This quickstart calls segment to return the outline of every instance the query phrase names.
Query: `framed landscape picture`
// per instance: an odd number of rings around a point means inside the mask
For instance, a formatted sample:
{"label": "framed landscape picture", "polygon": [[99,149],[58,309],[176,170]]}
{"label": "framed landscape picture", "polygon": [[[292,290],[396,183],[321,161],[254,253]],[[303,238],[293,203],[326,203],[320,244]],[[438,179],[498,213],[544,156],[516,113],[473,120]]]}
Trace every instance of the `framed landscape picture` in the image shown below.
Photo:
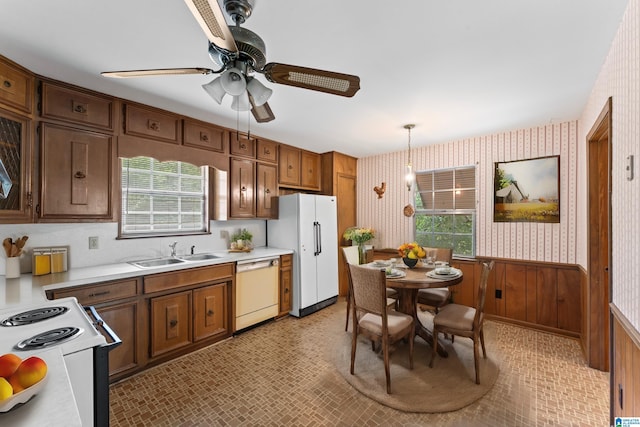
{"label": "framed landscape picture", "polygon": [[530,159],[495,163],[494,182],[494,222],[525,222],[560,223],[560,205],[559,156],[550,156]]}

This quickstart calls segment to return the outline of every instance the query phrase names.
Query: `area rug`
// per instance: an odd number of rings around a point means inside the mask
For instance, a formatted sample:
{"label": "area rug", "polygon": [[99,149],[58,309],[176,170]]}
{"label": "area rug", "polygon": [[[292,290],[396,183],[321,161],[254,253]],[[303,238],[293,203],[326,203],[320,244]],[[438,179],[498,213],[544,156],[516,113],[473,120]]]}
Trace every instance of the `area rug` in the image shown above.
{"label": "area rug", "polygon": [[[390,356],[391,378],[391,394],[387,394],[382,352],[372,352],[370,341],[359,337],[356,355],[354,376],[350,374],[351,332],[343,332],[339,338],[332,353],[337,369],[347,382],[364,395],[386,406],[408,412],[433,413],[454,411],[469,405],[483,396],[492,388],[499,374],[498,367],[491,357],[491,348],[487,348],[487,359],[480,357],[480,385],[475,384],[475,376],[472,341],[468,338],[456,337],[455,343],[445,339],[445,345],[449,355],[446,359],[436,355],[433,369],[428,366],[432,349],[423,339],[416,337],[414,347],[414,370],[409,370],[408,344],[401,341],[395,345]],[[420,312],[419,317],[430,329],[431,315]]]}

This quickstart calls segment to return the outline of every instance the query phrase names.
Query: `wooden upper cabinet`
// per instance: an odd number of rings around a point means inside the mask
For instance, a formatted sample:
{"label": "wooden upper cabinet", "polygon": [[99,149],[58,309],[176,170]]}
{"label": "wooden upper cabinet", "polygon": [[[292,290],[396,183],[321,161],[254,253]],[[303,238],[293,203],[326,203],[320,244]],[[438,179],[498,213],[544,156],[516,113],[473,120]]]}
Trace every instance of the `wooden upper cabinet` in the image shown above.
{"label": "wooden upper cabinet", "polygon": [[181,121],[179,117],[168,112],[148,107],[144,107],[125,104],[124,130],[125,134],[139,137],[148,138],[164,142],[179,144],[181,133]]}
{"label": "wooden upper cabinet", "polygon": [[244,135],[237,132],[231,131],[230,134],[230,151],[231,155],[252,158],[256,158],[256,140],[252,138],[248,138]]}
{"label": "wooden upper cabinet", "polygon": [[316,190],[320,190],[321,178],[320,172],[321,156],[318,154],[306,151],[301,151],[300,184],[303,187]]}
{"label": "wooden upper cabinet", "polygon": [[291,146],[280,145],[279,150],[279,177],[278,175],[279,184],[285,185],[300,186],[300,150]]}
{"label": "wooden upper cabinet", "polygon": [[228,154],[229,137],[229,133],[226,129],[205,123],[191,120],[184,120],[183,125],[183,145],[205,149],[216,152]]}
{"label": "wooden upper cabinet", "polygon": [[254,188],[255,184],[255,161],[244,159],[239,159],[231,158],[230,163],[230,217],[235,218],[251,218],[256,217]]}
{"label": "wooden upper cabinet", "polygon": [[45,123],[42,125],[40,202],[39,215],[40,219],[112,219],[111,188],[111,180],[113,151],[112,136]]}
{"label": "wooden upper cabinet", "polygon": [[33,204],[32,185],[32,121],[18,114],[0,108],[0,159],[2,167],[0,171],[0,222],[9,223],[32,222],[32,208]]}
{"label": "wooden upper cabinet", "polygon": [[257,139],[257,145],[256,156],[257,160],[274,163],[277,163],[278,159],[278,143],[273,141],[262,139]]}
{"label": "wooden upper cabinet", "polygon": [[259,218],[276,218],[278,213],[276,198],[278,189],[277,186],[277,169],[275,165],[257,163],[256,168],[256,216]]}
{"label": "wooden upper cabinet", "polygon": [[0,56],[0,103],[10,108],[24,113],[31,114],[33,109],[33,91],[35,78],[30,72],[14,63]]}
{"label": "wooden upper cabinet", "polygon": [[110,131],[114,131],[114,102],[112,98],[82,91],[65,86],[54,84],[45,81],[42,82],[41,91],[42,100],[41,105],[41,117],[45,119],[59,120],[71,123],[96,127],[102,130]]}

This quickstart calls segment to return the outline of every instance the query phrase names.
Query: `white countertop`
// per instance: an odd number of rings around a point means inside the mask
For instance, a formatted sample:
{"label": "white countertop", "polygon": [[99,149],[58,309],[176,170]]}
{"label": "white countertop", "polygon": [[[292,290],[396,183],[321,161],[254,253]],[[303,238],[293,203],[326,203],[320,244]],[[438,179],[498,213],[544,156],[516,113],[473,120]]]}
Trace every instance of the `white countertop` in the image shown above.
{"label": "white countertop", "polygon": [[0,413],[0,425],[7,426],[35,427],[50,426],[78,426],[82,425],[64,360],[59,348],[40,352],[36,355],[47,363],[47,378],[43,388],[25,404],[17,406],[5,413]]}
{"label": "white countertop", "polygon": [[192,261],[159,267],[145,268],[138,267],[128,263],[107,264],[75,269],[71,269],[67,272],[36,276],[29,274],[23,274],[18,278],[10,279],[0,276],[0,309],[24,305],[33,305],[40,301],[46,300],[46,291],[50,290],[141,276],[170,271],[174,271],[204,266],[228,263],[293,253],[293,250],[265,247],[259,247],[247,253],[213,252],[221,258],[201,261]]}

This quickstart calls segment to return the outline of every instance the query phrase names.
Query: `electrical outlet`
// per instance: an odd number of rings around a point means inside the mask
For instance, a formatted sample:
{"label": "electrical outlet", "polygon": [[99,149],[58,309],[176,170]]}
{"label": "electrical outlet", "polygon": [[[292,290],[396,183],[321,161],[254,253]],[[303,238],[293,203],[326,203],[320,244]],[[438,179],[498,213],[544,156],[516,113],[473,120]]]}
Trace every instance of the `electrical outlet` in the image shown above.
{"label": "electrical outlet", "polygon": [[501,299],[502,297],[502,290],[500,289],[496,289],[495,292],[495,298],[497,299]]}
{"label": "electrical outlet", "polygon": [[89,240],[89,248],[90,250],[99,248],[99,240],[98,236],[90,236],[88,242]]}

